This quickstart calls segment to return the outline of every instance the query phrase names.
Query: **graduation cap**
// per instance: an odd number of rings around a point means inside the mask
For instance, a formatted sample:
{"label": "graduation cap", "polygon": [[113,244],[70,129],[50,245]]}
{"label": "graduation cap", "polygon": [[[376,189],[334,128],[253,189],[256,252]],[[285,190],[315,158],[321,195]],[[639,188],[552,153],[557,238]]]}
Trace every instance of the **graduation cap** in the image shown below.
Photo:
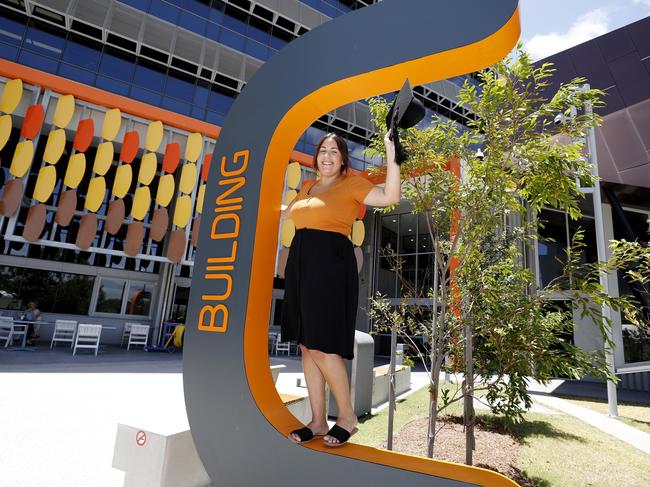
{"label": "graduation cap", "polygon": [[408,155],[402,146],[399,137],[398,128],[405,129],[411,128],[420,122],[425,117],[425,108],[421,103],[414,95],[408,78],[395,98],[386,118],[387,127],[392,130],[391,139],[395,142],[396,156],[396,162],[401,165],[408,157]]}

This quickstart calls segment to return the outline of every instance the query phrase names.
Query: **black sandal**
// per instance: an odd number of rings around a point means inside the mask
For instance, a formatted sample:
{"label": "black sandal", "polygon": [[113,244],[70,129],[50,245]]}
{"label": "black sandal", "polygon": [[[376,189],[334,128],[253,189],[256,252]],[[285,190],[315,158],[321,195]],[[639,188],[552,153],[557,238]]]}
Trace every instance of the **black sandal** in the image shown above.
{"label": "black sandal", "polygon": [[353,436],[358,430],[358,428],[353,428],[353,430],[349,432],[343,428],[335,424],[328,432],[326,436],[330,436],[336,439],[338,443],[331,443],[327,441],[323,440],[324,446],[333,447],[338,447],[342,446],[348,442],[351,436]]}
{"label": "black sandal", "polygon": [[[299,429],[293,430],[288,436],[289,439],[295,443],[300,444],[307,443],[315,439],[321,438],[325,435],[318,435],[314,434],[312,430],[308,427],[304,427]],[[297,441],[291,436],[295,434],[301,441]]]}

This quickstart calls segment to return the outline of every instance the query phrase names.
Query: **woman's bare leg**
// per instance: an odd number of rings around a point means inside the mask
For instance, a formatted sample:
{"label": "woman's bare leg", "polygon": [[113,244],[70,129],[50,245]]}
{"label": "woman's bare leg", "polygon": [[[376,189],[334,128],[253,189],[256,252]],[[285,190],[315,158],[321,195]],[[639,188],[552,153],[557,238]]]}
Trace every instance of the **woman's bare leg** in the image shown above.
{"label": "woman's bare leg", "polygon": [[[314,434],[319,435],[324,435],[329,429],[326,416],[325,397],[325,380],[318,366],[314,361],[310,350],[301,344],[302,365],[309,396],[309,400],[312,413],[312,419],[306,426],[311,429]],[[301,441],[296,434],[291,436],[296,442]]]}
{"label": "woman's bare leg", "polygon": [[[310,355],[320,371],[335,398],[338,408],[338,416],[336,424],[350,432],[354,429],[358,422],[352,406],[347,371],[342,357],[337,354],[330,354],[315,350],[309,350]],[[324,441],[331,443],[339,442],[334,438],[329,436],[325,436]]]}

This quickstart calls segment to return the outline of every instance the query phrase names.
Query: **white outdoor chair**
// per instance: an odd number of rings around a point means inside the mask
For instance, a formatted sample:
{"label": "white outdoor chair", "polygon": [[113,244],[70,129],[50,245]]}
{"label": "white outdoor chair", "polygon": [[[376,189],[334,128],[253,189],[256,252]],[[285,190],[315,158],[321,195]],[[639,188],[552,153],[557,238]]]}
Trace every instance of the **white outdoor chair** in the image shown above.
{"label": "white outdoor chair", "polygon": [[276,356],[280,352],[285,352],[288,354],[286,355],[291,355],[291,343],[287,341],[288,342],[282,342],[280,333],[278,333],[273,347],[273,351]]}
{"label": "white outdoor chair", "polygon": [[77,327],[77,322],[72,320],[64,320],[56,319],[55,322],[55,326],[51,341],[50,348],[52,349],[56,342],[69,342],[72,349],[75,339],[75,334]]}
{"label": "white outdoor chair", "polygon": [[135,324],[131,324],[131,329],[128,340],[127,350],[130,350],[130,345],[141,345],[146,348],[147,344],[150,325]]}
{"label": "white outdoor chair", "polygon": [[102,325],[96,324],[78,324],[77,331],[74,342],[73,357],[76,353],[77,348],[89,348],[95,350],[95,356],[97,356],[100,340],[102,328]]}
{"label": "white outdoor chair", "polygon": [[6,348],[13,344],[14,340],[20,339],[23,343],[27,336],[28,326],[25,324],[18,324],[14,323],[14,319],[11,317],[6,317],[2,316],[0,319],[0,340],[5,340],[4,348]]}
{"label": "white outdoor chair", "polygon": [[121,345],[119,346],[124,346],[128,341],[132,326],[135,324],[135,325],[139,325],[141,323],[137,323],[125,322],[124,325],[123,331],[121,339]]}

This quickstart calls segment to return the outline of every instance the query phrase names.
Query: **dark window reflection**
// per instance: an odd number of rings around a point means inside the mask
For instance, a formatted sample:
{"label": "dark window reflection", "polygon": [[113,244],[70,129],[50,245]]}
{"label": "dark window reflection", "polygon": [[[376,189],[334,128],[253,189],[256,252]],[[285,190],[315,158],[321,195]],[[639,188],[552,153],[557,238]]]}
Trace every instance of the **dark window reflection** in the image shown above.
{"label": "dark window reflection", "polygon": [[566,214],[561,212],[546,210],[542,210],[539,215],[539,220],[543,227],[539,229],[540,237],[538,244],[539,265],[541,285],[545,286],[563,274],[563,267],[566,260],[566,249],[568,244]]}
{"label": "dark window reflection", "polygon": [[409,214],[401,214],[399,220],[399,246],[398,253],[403,254],[415,253],[417,250],[417,215],[408,213]]}
{"label": "dark window reflection", "polygon": [[104,278],[101,282],[100,288],[98,293],[97,302],[95,309],[96,312],[121,314],[122,300],[126,285],[126,280],[110,279]]}

